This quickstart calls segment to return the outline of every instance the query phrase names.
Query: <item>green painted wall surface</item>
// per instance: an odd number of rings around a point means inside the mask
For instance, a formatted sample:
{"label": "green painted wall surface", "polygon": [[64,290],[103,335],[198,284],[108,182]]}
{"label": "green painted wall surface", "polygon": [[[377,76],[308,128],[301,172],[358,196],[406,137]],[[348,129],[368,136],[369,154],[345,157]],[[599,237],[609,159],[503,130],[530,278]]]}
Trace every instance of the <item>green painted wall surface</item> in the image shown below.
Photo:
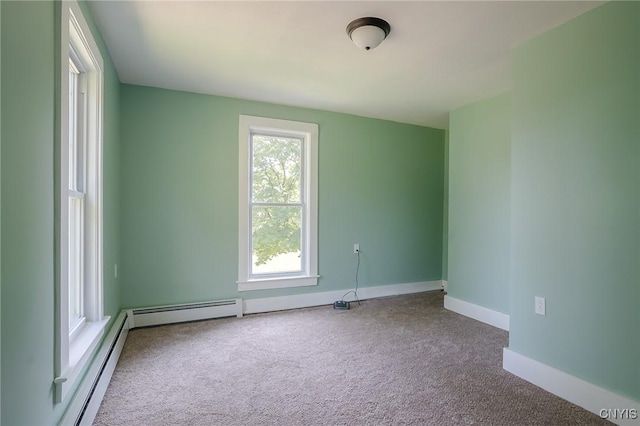
{"label": "green painted wall surface", "polygon": [[446,281],[448,280],[448,236],[449,204],[449,148],[450,150],[449,137],[450,133],[449,129],[445,129],[444,141],[445,145],[444,150],[444,165],[443,206],[443,242],[442,251],[443,255],[442,272],[442,279]]}
{"label": "green painted wall surface", "polygon": [[[0,189],[1,187],[1,161],[2,143],[1,145],[2,137],[2,108],[1,106],[2,102],[0,102]],[[0,101],[2,98],[2,75],[1,71],[2,67],[2,56],[0,53]],[[0,192],[0,261],[2,257],[1,254],[1,240],[2,242],[1,234],[1,222],[2,224],[1,215],[1,189]],[[2,340],[1,337],[1,313],[0,315],[0,366],[2,365],[1,360],[1,352],[2,354],[1,345]],[[1,385],[0,388],[0,423],[2,418],[1,411],[2,402],[2,398]],[[1,280],[1,260],[0,263],[0,308],[1,306],[1,287],[2,289]],[[0,1],[0,27],[2,20],[2,4]],[[0,29],[0,50],[1,52],[2,40],[1,36],[2,32]],[[2,383],[1,374],[1,366],[0,369],[0,383]]]}
{"label": "green painted wall surface", "polygon": [[120,301],[120,280],[115,277],[115,265],[119,265],[120,261],[120,112],[120,82],[103,40],[87,6],[86,2],[82,1],[80,5],[86,18],[103,57],[105,65],[104,81],[103,138],[103,251],[104,258],[103,263],[104,270],[103,279],[104,309],[107,315],[111,315],[113,321],[122,308]]}
{"label": "green painted wall surface", "polygon": [[122,272],[122,304],[127,307],[146,306],[237,297],[238,203],[238,115],[243,114],[319,123],[319,269],[321,278],[318,286],[294,289],[242,292],[242,298],[277,296],[351,288],[354,284],[355,258],[352,252],[353,243],[360,243],[362,256],[360,284],[367,286],[441,279],[442,251],[443,145],[444,131],[334,113],[128,85],[123,85],[121,94],[122,174],[121,236]]}
{"label": "green painted wall surface", "polygon": [[[53,2],[2,2],[2,130],[2,247],[2,360],[2,425],[45,425],[56,424],[67,404],[54,404],[54,185],[54,91],[57,84],[54,75],[56,8],[60,5]],[[118,259],[118,143],[118,80],[101,41],[97,35],[105,61],[104,197],[105,313],[114,317],[119,312],[119,291],[108,263]]]}
{"label": "green painted wall surface", "polygon": [[53,401],[53,356],[54,352],[53,329],[54,308],[53,261],[53,94],[54,88],[53,65],[54,4],[39,2],[2,2],[2,108],[3,112],[2,139],[2,197],[3,201],[2,224],[2,303],[2,424],[50,424]]}
{"label": "green painted wall surface", "polygon": [[[640,41],[640,2],[612,2],[602,6],[517,48],[513,55],[512,213],[512,268],[510,349],[636,400],[640,400]],[[534,296],[546,297],[546,316],[534,315]]]}
{"label": "green painted wall surface", "polygon": [[508,93],[460,108],[450,113],[449,172],[448,294],[456,298],[500,312],[509,313],[510,204],[510,131],[511,126],[510,97]]}

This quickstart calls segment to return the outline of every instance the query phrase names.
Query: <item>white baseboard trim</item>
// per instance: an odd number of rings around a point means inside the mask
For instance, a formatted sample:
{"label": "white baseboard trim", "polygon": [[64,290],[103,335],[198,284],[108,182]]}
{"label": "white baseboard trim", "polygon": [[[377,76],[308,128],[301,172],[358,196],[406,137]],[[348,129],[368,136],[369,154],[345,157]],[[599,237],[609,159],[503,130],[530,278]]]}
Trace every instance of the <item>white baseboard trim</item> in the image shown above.
{"label": "white baseboard trim", "polygon": [[[332,291],[320,292],[297,295],[252,299],[243,299],[243,313],[248,314],[293,309],[333,304],[336,300],[340,300],[349,289]],[[398,284],[358,288],[358,295],[360,300],[399,295],[438,290],[443,290],[441,279],[436,281]],[[353,294],[350,294],[347,300],[353,300]]]}
{"label": "white baseboard trim", "polygon": [[129,319],[126,311],[121,311],[102,344],[89,369],[85,375],[58,425],[66,426],[92,425],[112,376],[128,334],[129,326]]}
{"label": "white baseboard trim", "polygon": [[444,307],[449,310],[499,328],[509,331],[509,315],[496,311],[455,298],[445,294],[444,303]]}
{"label": "white baseboard trim", "polygon": [[640,425],[640,402],[632,400],[562,371],[527,357],[508,348],[503,349],[503,368],[515,375],[560,397],[618,425]]}

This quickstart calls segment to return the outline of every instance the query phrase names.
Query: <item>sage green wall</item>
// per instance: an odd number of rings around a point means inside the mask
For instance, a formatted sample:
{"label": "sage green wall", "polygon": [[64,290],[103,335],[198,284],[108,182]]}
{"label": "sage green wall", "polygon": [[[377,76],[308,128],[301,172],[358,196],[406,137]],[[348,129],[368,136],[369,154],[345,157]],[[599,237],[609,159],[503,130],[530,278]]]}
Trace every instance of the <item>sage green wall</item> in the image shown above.
{"label": "sage green wall", "polygon": [[[1,424],[6,425],[54,425],[63,413],[66,404],[54,405],[54,198],[54,93],[57,85],[54,74],[55,43],[59,2],[18,2],[2,1],[1,27],[2,85],[2,153],[1,157],[2,213],[2,278],[1,323],[2,356],[1,363],[2,413]],[[119,310],[119,289],[108,264],[118,260],[118,190],[118,118],[118,80],[98,33],[93,30],[105,60],[104,199],[104,245],[105,267],[104,290],[105,312],[114,319]]]}
{"label": "sage green wall", "polygon": [[[640,2],[610,2],[515,49],[512,60],[513,90],[512,177],[512,276],[510,311],[510,349],[636,400],[640,400],[640,47]],[[546,296],[546,316],[534,315],[534,296]]]}
{"label": "sage green wall", "polygon": [[449,136],[450,134],[449,129],[445,129],[444,141],[445,145],[444,150],[444,170],[443,201],[443,242],[442,251],[443,255],[442,272],[442,279],[447,282],[448,278],[448,231],[449,209]]}
{"label": "sage green wall", "polygon": [[507,93],[460,108],[450,113],[449,170],[448,294],[453,297],[500,312],[509,313],[510,206],[510,152],[511,130],[510,97]]}
{"label": "sage green wall", "polygon": [[53,95],[54,89],[53,64],[54,4],[35,2],[2,2],[2,107],[3,111],[2,140],[2,245],[5,249],[2,253],[2,385],[2,424],[45,424],[52,422],[53,338],[54,299],[53,270]]}
{"label": "sage green wall", "polygon": [[360,243],[362,257],[359,284],[369,286],[441,279],[442,253],[443,177],[444,134],[442,130],[327,112],[122,84],[121,100],[122,168],[122,304],[133,307],[237,297],[238,203],[238,115],[245,114],[319,123],[319,286],[240,293],[243,298],[267,297],[351,288],[354,283],[355,261],[352,243]]}
{"label": "sage green wall", "polygon": [[85,2],[81,2],[81,7],[90,24],[92,32],[98,44],[105,63],[104,84],[104,95],[103,162],[103,213],[104,249],[103,253],[104,281],[104,310],[114,320],[122,308],[120,297],[121,286],[120,279],[115,277],[115,265],[120,266],[120,148],[120,81],[98,29]]}
{"label": "sage green wall", "polygon": [[[1,146],[2,136],[1,126],[2,120],[2,110],[1,106],[2,102],[0,102],[0,189],[1,187],[1,154],[2,150]],[[2,75],[1,71],[2,67],[2,56],[0,53],[0,98],[1,100],[2,88]],[[2,224],[1,217],[1,190],[0,192],[0,261],[2,257],[1,254],[1,222]],[[2,354],[1,345],[1,313],[0,316],[0,367],[1,365],[1,352]],[[0,387],[0,422],[2,418],[1,413],[2,400],[1,385]],[[1,260],[0,263],[0,308],[1,306],[1,287],[2,289],[1,280]],[[0,26],[2,21],[2,5],[0,1]],[[1,36],[2,32],[0,29],[0,50],[1,52],[2,41],[1,43],[2,37]],[[1,374],[1,367],[0,370],[0,383],[2,383]]]}

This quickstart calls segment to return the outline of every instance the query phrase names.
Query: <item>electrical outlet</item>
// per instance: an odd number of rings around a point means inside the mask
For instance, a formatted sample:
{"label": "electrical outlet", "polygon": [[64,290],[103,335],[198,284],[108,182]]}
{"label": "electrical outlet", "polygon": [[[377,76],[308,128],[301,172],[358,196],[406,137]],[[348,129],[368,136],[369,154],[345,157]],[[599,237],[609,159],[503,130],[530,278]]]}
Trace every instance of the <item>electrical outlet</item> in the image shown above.
{"label": "electrical outlet", "polygon": [[541,315],[546,315],[546,301],[544,297],[540,297],[536,296],[535,299],[535,313]]}
{"label": "electrical outlet", "polygon": [[359,245],[360,244],[356,243],[354,245],[354,249],[353,253],[355,254],[359,253],[360,250]]}

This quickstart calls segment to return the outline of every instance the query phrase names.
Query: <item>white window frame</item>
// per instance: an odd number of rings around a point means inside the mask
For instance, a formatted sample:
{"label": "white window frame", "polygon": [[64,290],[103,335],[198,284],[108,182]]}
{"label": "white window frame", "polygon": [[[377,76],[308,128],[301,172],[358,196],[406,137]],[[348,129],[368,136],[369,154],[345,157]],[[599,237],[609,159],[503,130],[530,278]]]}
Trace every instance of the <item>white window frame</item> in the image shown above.
{"label": "white window frame", "polygon": [[[81,377],[81,373],[100,341],[110,317],[103,317],[103,248],[102,185],[103,75],[104,66],[102,56],[79,6],[75,1],[62,1],[61,5],[59,73],[60,78],[59,111],[58,115],[60,132],[58,181],[59,201],[58,265],[55,372],[55,400],[62,403]],[[84,213],[83,242],[84,256],[82,270],[84,284],[82,288],[83,321],[70,335],[69,322],[69,241],[69,198],[77,198],[81,195],[84,200]],[[84,159],[85,187],[82,192],[69,190],[69,108],[69,65],[71,59],[80,66],[83,79],[83,124],[81,133],[85,139]]]}
{"label": "white window frame", "polygon": [[[318,124],[243,115],[239,115],[239,240],[238,263],[238,291],[246,291],[318,285],[317,239],[318,173]],[[251,249],[251,175],[251,133],[273,134],[299,138],[303,141],[303,164],[301,172],[303,176],[302,201],[303,208],[302,219],[302,272],[284,273],[270,275],[251,275],[252,254]]]}

